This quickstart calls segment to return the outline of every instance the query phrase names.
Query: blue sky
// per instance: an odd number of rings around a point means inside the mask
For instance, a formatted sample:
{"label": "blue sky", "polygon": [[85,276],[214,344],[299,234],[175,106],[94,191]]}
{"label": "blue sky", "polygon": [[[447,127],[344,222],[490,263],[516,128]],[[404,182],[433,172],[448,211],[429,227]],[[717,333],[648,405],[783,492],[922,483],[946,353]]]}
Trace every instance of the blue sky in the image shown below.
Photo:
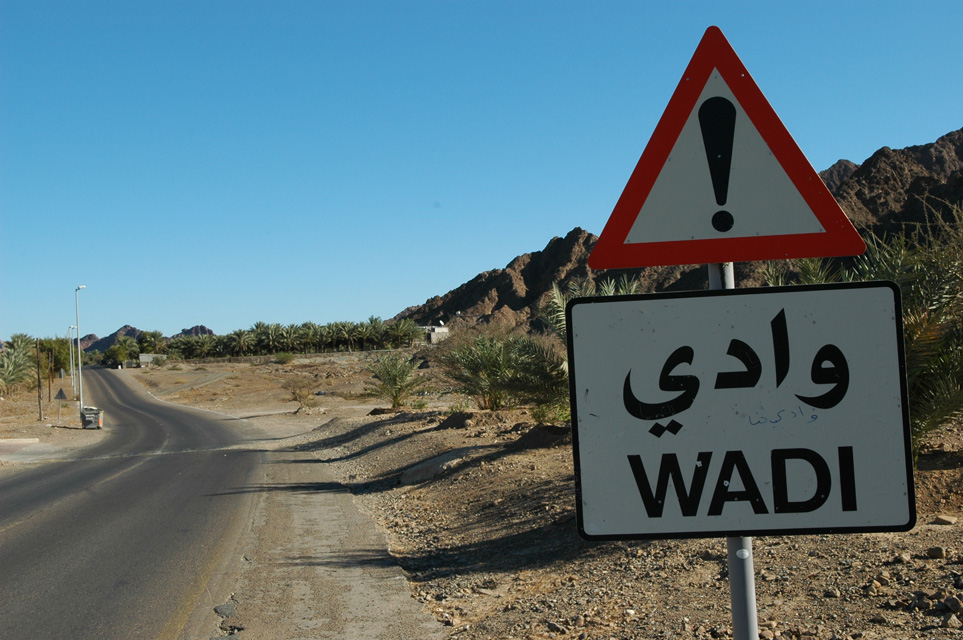
{"label": "blue sky", "polygon": [[578,226],[599,234],[707,26],[719,26],[813,166],[820,171],[842,157],[860,163],[878,148],[924,144],[962,126],[963,2],[802,2],[332,1],[90,1],[2,0],[0,4],[0,339],[21,331],[37,336],[64,335],[74,320],[74,289],[81,284],[81,333],[109,334],[126,323],[169,335],[199,323],[223,334],[259,321],[289,323],[386,318],[544,245]]}

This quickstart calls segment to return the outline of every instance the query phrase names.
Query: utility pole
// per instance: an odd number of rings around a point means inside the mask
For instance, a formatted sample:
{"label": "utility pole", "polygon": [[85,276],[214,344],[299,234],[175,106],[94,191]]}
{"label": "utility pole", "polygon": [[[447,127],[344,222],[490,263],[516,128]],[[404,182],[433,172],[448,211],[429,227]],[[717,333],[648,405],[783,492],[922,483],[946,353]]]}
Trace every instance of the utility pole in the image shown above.
{"label": "utility pole", "polygon": [[76,288],[75,293],[76,326],[77,334],[77,356],[79,392],[79,401],[81,426],[83,427],[83,392],[82,369],[82,361],[83,353],[81,348],[80,337],[79,306],[79,291],[86,288],[85,285],[81,285]]}
{"label": "utility pole", "polygon": [[76,396],[76,388],[75,365],[73,351],[72,331],[75,327],[71,324],[68,329],[67,339],[68,343],[70,366],[70,375],[73,392]]}
{"label": "utility pole", "polygon": [[40,353],[40,341],[39,337],[36,341],[37,379],[38,385],[38,402],[40,418],[40,422],[44,420],[43,406],[42,401],[42,385],[41,376]]}

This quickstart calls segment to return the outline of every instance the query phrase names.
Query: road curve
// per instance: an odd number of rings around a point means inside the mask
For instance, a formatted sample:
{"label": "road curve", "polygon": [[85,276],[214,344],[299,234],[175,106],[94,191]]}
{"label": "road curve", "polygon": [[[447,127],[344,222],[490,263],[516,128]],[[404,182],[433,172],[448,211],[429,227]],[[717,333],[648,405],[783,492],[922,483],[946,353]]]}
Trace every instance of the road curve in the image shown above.
{"label": "road curve", "polygon": [[251,496],[231,490],[245,485],[261,463],[261,452],[227,449],[243,440],[228,418],[160,402],[132,385],[122,372],[93,368],[84,372],[85,398],[106,411],[105,427],[110,433],[102,442],[83,451],[77,459],[37,465],[0,477],[0,638],[97,638],[101,640],[139,638],[176,638],[203,597],[210,577],[241,526],[241,515],[247,513]]}

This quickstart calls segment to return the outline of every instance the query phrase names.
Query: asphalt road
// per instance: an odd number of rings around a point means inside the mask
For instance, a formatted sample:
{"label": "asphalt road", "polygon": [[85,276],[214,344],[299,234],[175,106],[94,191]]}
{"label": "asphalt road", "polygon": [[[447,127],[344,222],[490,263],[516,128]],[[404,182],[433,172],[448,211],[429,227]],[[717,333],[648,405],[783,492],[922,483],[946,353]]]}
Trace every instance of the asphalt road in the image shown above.
{"label": "asphalt road", "polygon": [[227,418],[156,401],[126,381],[121,372],[99,369],[84,370],[84,400],[105,410],[108,438],[79,454],[78,459],[38,465],[0,477],[0,639],[117,638],[179,638],[190,615],[212,597],[206,588],[247,517],[252,496],[236,489],[247,485],[262,459],[259,452],[224,449],[242,440]]}

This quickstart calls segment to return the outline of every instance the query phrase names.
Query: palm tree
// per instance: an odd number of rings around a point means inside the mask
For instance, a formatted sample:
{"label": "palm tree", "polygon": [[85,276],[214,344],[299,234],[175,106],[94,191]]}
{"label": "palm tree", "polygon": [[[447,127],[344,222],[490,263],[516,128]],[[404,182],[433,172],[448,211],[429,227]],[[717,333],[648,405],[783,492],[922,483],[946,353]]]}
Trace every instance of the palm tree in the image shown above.
{"label": "palm tree", "polygon": [[304,353],[318,353],[320,350],[317,344],[318,330],[318,325],[308,320],[300,325],[299,330],[301,337],[301,343]]}
{"label": "palm tree", "polygon": [[282,350],[282,326],[278,323],[263,324],[262,323],[255,335],[259,351],[263,354],[275,354]]}
{"label": "palm tree", "polygon": [[119,335],[114,343],[116,358],[120,364],[137,357],[139,354],[139,348],[137,342],[133,337],[126,335]]}
{"label": "palm tree", "polygon": [[266,332],[268,327],[267,323],[260,321],[256,321],[249,330],[253,337],[254,343],[253,347],[259,354],[263,354],[266,352],[261,348],[262,337]]}
{"label": "palm tree", "polygon": [[371,339],[373,343],[374,348],[379,349],[384,349],[387,343],[386,326],[385,322],[379,317],[375,316],[371,316],[366,323],[370,326],[373,335]]}
{"label": "palm tree", "polygon": [[344,348],[350,352],[355,343],[356,337],[355,327],[354,323],[346,321],[332,323],[332,331],[335,344],[338,350]]}
{"label": "palm tree", "polygon": [[331,349],[333,350],[335,346],[335,341],[334,328],[330,323],[319,327],[317,331],[317,343],[320,351],[322,352]]}
{"label": "palm tree", "polygon": [[388,337],[389,344],[394,347],[399,347],[403,345],[411,346],[415,339],[422,335],[422,331],[414,321],[408,318],[404,318],[387,324],[386,332]]}
{"label": "palm tree", "polygon": [[196,337],[196,357],[205,358],[215,356],[217,352],[218,341],[214,335],[206,334]]}
{"label": "palm tree", "polygon": [[300,325],[290,324],[282,327],[280,332],[282,351],[297,352],[302,351],[303,345],[303,334]]}
{"label": "palm tree", "polygon": [[410,360],[395,353],[390,353],[384,355],[367,368],[376,381],[366,383],[368,393],[389,401],[392,409],[397,409],[406,405],[411,396],[425,388],[428,383],[427,379],[419,376],[415,373],[422,361],[415,359]]}
{"label": "palm tree", "polygon": [[563,291],[558,283],[553,283],[547,302],[539,310],[539,318],[564,342],[566,338],[565,311],[567,303],[574,298],[579,298],[601,296],[630,295],[641,292],[641,282],[624,274],[620,278],[616,279],[609,278],[602,280],[598,283],[588,278],[575,279],[568,282],[567,291]]}
{"label": "palm tree", "polygon": [[5,348],[0,353],[0,393],[5,393],[12,388],[29,379],[33,370],[29,348],[24,347],[23,341],[15,342],[12,338],[5,344]]}
{"label": "palm tree", "polygon": [[15,333],[10,336],[9,340],[5,342],[5,347],[17,351],[26,351],[32,348],[35,342],[35,339],[24,333]]}
{"label": "palm tree", "polygon": [[359,348],[362,351],[369,349],[369,344],[373,342],[376,334],[374,329],[370,323],[360,323],[355,326],[355,333]]}
{"label": "palm tree", "polygon": [[254,344],[254,336],[250,331],[242,329],[237,329],[225,336],[225,345],[227,348],[227,352],[234,356],[242,356],[250,350]]}
{"label": "palm tree", "polygon": [[137,339],[140,353],[160,354],[166,352],[167,342],[160,330],[143,332]]}

